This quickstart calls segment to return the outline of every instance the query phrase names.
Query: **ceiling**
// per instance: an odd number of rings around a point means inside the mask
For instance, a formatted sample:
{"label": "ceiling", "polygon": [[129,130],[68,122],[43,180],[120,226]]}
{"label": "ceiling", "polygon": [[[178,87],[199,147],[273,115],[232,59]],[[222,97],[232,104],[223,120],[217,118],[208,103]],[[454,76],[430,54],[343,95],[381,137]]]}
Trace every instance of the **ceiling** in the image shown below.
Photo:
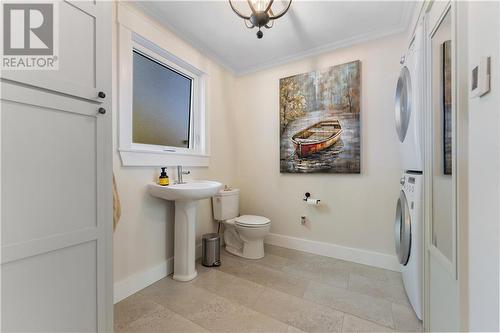
{"label": "ceiling", "polygon": [[[276,21],[273,28],[263,30],[265,36],[260,40],[256,38],[257,29],[248,29],[242,20],[233,13],[227,1],[136,1],[134,5],[201,51],[236,74],[244,74],[333,49],[405,31],[408,27],[415,5],[414,1],[300,1],[294,0],[288,13]],[[245,3],[238,2],[238,8],[244,8]],[[277,0],[275,6],[283,6]]]}

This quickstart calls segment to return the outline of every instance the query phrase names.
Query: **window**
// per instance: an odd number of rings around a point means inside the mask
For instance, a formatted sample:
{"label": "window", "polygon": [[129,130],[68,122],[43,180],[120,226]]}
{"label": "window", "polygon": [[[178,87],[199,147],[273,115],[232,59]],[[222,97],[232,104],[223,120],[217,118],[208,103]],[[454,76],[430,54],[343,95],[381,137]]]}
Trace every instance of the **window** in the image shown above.
{"label": "window", "polygon": [[192,78],[182,74],[167,66],[133,49],[133,122],[132,135],[133,143],[175,147],[189,148],[191,140],[190,136],[192,100]]}
{"label": "window", "polygon": [[[194,166],[208,166],[209,161],[208,146],[208,138],[205,120],[205,73],[189,63],[181,59],[159,45],[169,45],[159,37],[155,40],[147,39],[133,31],[133,24],[128,21],[128,26],[120,25],[119,34],[119,150],[123,166],[173,166],[177,165]],[[145,26],[137,25],[141,29],[148,30]]]}

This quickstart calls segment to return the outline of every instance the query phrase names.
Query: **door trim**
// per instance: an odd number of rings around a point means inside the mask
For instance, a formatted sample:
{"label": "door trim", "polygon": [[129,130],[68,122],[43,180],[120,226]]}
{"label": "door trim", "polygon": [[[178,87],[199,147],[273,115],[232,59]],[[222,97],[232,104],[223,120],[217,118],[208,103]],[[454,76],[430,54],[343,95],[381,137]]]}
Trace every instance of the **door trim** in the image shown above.
{"label": "door trim", "polygon": [[[445,2],[430,1],[425,4],[424,16],[422,20],[425,28],[425,60],[424,83],[431,82],[432,75],[431,60],[431,38],[447,14],[451,15],[452,25],[451,39],[455,42],[452,43],[452,77],[455,85],[452,90],[453,110],[452,108],[453,147],[452,152],[453,156],[452,175],[452,217],[453,221],[452,232],[454,236],[452,246],[453,252],[451,261],[432,244],[433,190],[433,165],[434,133],[432,117],[429,112],[424,112],[424,223],[424,245],[423,249],[424,267],[424,330],[429,332],[431,316],[430,289],[430,264],[431,258],[438,263],[449,273],[452,280],[458,280],[459,265],[458,246],[460,231],[458,226],[466,222],[460,222],[466,218],[467,212],[462,212],[460,206],[466,207],[467,195],[457,186],[459,177],[466,180],[462,186],[467,187],[467,168],[463,166],[467,164],[467,142],[467,135],[466,110],[458,112],[459,108],[466,108],[467,98],[460,105],[457,97],[459,90],[463,89],[460,85],[467,87],[466,73],[462,74],[462,78],[458,77],[457,62],[459,55],[457,44],[457,30],[467,28],[457,26],[457,15],[456,11],[458,2],[449,1]],[[424,84],[424,110],[432,110],[432,84]],[[465,154],[460,162],[457,158],[459,151],[461,155],[463,150]],[[460,325],[460,329],[467,331],[467,327]],[[462,59],[460,65],[466,64],[466,60]],[[468,52],[462,47],[459,52]],[[458,133],[459,125],[462,133]],[[459,304],[463,301],[459,298]]]}
{"label": "door trim", "polygon": [[[454,279],[458,279],[457,274],[457,255],[456,247],[457,233],[456,220],[457,202],[456,184],[457,178],[456,155],[457,148],[456,141],[456,83],[452,90],[452,126],[453,130],[452,137],[452,199],[452,237],[452,260],[449,260],[432,242],[433,198],[433,179],[432,175],[434,171],[434,144],[435,140],[434,129],[434,122],[430,112],[426,112],[427,117],[424,135],[427,139],[424,144],[427,156],[424,175],[428,180],[428,192],[426,197],[429,201],[426,202],[426,223],[428,227],[425,247],[433,257],[443,265]],[[456,41],[453,25],[454,21],[451,1],[439,8],[433,7],[435,11],[441,9],[438,17],[434,16],[432,21],[427,21],[428,32],[425,37],[426,41],[426,82],[431,82],[432,69],[431,50],[432,37],[439,28],[446,16],[450,15],[452,19],[452,40]],[[456,48],[455,43],[452,43],[452,82],[456,82]],[[426,107],[427,110],[432,110],[432,95],[433,89],[432,84],[427,84],[427,89],[425,93],[427,102]]]}

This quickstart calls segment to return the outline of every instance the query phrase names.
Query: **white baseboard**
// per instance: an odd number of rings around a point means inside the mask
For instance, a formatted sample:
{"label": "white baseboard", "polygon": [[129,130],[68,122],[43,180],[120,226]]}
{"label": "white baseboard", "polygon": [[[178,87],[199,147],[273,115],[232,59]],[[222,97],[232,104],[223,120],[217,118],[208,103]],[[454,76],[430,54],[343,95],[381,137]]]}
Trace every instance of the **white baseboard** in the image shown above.
{"label": "white baseboard", "polygon": [[139,272],[114,283],[114,302],[115,304],[124,299],[130,296],[163,278],[167,276],[173,272],[173,267],[174,259],[173,257],[145,271]]}
{"label": "white baseboard", "polygon": [[[132,295],[165,277],[173,273],[174,263],[174,258],[172,257],[165,261],[145,271],[139,272],[119,281],[115,282],[113,288],[114,296],[113,294],[114,304]],[[201,258],[201,244],[196,245],[196,258]]]}
{"label": "white baseboard", "polygon": [[279,234],[269,233],[265,240],[265,243],[272,245],[288,248],[310,253],[349,261],[395,271],[400,271],[400,266],[396,256],[381,253],[337,245],[335,244],[298,238]]}

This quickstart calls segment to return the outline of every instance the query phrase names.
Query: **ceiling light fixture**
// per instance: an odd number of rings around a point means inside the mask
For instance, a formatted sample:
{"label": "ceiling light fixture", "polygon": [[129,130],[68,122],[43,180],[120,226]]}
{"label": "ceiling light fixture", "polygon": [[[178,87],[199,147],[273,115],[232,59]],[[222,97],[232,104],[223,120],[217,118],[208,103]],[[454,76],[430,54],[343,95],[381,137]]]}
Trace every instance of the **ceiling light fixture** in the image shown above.
{"label": "ceiling light fixture", "polygon": [[262,26],[268,29],[273,26],[275,20],[283,16],[287,12],[290,7],[292,0],[288,0],[288,2],[280,13],[275,16],[273,12],[272,7],[274,0],[246,0],[249,6],[251,11],[251,15],[245,15],[238,11],[233,4],[232,0],[229,0],[229,3],[232,9],[239,17],[243,19],[247,28],[251,29],[258,26],[257,38],[260,39],[263,37],[263,33],[261,30]]}

